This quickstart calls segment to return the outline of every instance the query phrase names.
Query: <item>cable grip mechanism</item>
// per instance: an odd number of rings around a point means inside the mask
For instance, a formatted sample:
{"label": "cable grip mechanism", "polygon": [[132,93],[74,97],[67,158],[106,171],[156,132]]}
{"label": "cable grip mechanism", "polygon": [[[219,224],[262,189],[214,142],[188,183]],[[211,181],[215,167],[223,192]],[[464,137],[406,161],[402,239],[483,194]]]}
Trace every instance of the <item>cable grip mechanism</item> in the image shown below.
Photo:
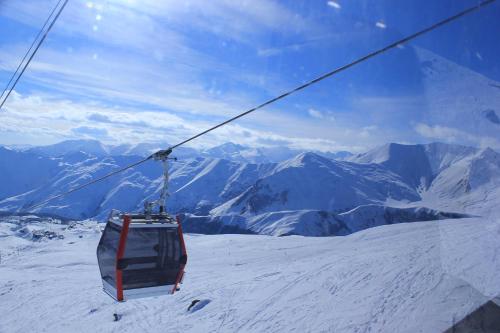
{"label": "cable grip mechanism", "polygon": [[161,161],[163,168],[163,185],[161,191],[160,196],[157,200],[151,201],[146,200],[144,203],[144,209],[146,218],[150,217],[153,212],[153,209],[158,205],[159,214],[166,214],[166,201],[169,195],[168,190],[169,175],[168,164],[168,160],[177,160],[177,158],[170,158],[169,156],[172,152],[171,148],[165,150],[161,150],[151,155],[151,158],[156,161]]}

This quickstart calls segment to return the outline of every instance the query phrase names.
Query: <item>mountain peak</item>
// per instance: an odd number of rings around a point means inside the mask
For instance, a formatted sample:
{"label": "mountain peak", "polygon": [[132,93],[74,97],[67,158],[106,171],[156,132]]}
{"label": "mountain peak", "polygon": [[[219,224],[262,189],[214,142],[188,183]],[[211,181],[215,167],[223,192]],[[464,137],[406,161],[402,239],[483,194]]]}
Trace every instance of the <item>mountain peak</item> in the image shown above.
{"label": "mountain peak", "polygon": [[388,143],[381,146],[376,147],[372,149],[365,153],[355,155],[347,160],[352,161],[358,163],[367,163],[365,164],[373,163],[380,164],[389,161],[389,160],[401,157],[400,155],[410,150],[419,149],[415,147],[419,145],[407,145],[396,143]]}
{"label": "mountain peak", "polygon": [[480,158],[497,159],[500,155],[499,153],[490,147],[486,147],[479,152],[479,156]]}
{"label": "mountain peak", "polygon": [[277,170],[279,170],[291,167],[304,167],[321,164],[329,163],[333,162],[331,160],[318,154],[311,152],[303,152],[290,159],[280,163],[278,166]]}
{"label": "mountain peak", "polygon": [[423,186],[425,188],[430,185],[431,180],[433,176],[433,170],[426,152],[424,145],[412,145],[393,143],[389,143],[373,149],[363,154],[357,155],[348,160],[352,162],[364,164],[379,164],[401,176],[405,182],[415,188]]}
{"label": "mountain peak", "polygon": [[240,151],[249,149],[249,147],[248,147],[230,142],[227,142],[220,145],[207,149],[207,152],[212,152],[210,153],[218,152],[231,153],[235,153],[240,152]]}
{"label": "mountain peak", "polygon": [[486,109],[481,112],[482,116],[491,122],[497,125],[500,125],[500,119],[495,111],[496,110],[490,109]]}
{"label": "mountain peak", "polygon": [[46,156],[56,157],[71,153],[82,151],[98,156],[103,156],[108,154],[108,150],[106,146],[99,141],[95,140],[87,139],[77,139],[73,140],[67,140],[51,145],[34,147],[27,150],[39,154]]}

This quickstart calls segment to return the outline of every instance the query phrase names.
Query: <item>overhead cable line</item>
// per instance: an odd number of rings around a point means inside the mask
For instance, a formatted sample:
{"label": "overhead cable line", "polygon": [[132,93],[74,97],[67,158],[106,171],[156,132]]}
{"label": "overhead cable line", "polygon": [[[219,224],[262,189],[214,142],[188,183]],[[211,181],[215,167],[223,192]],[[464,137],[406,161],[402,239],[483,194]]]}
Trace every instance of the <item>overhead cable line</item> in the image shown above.
{"label": "overhead cable line", "polygon": [[487,0],[478,4],[428,27],[413,34],[399,40],[359,58],[354,61],[329,72],[306,83],[265,102],[251,109],[225,121],[202,132],[175,145],[169,148],[173,149],[185,144],[203,135],[229,123],[273,103],[323,80],[348,69],[369,59],[407,42],[448,23],[473,12],[483,7],[496,1],[497,0]]}
{"label": "overhead cable line", "polygon": [[104,180],[110,177],[125,171],[141,164],[152,158],[152,156],[143,159],[139,161],[114,171],[94,180],[91,181],[76,187],[68,191],[51,197],[43,201],[28,207],[27,210],[30,210],[34,208],[38,207],[55,199],[65,196],[69,194],[80,190],[86,187],[96,183]]}
{"label": "overhead cable line", "polygon": [[[21,61],[16,70],[11,77],[7,85],[3,91],[0,97],[1,102],[0,105],[0,111],[17,84],[19,80],[32,60],[35,55],[42,44],[63,10],[69,0],[59,0],[55,7],[54,7],[28,50],[25,54]],[[26,62],[25,61],[32,49],[33,51]],[[57,10],[57,13],[54,17],[54,14]],[[19,70],[22,66],[22,69],[19,73]],[[33,48],[36,43],[36,46],[33,50]],[[52,21],[49,20],[53,17]],[[9,85],[13,82],[12,86]],[[5,97],[2,99],[5,93]],[[45,30],[47,26],[49,27]],[[40,40],[40,36],[42,36]]]}
{"label": "overhead cable line", "polygon": [[165,150],[161,150],[144,159],[115,171],[104,176],[79,186],[76,188],[52,197],[40,203],[30,206],[25,209],[29,210],[38,207],[54,199],[62,197],[91,185],[101,181],[107,178],[139,165],[149,160],[166,158],[173,150],[199,137],[249,114],[266,106],[276,102],[284,98],[332,76],[348,69],[378,55],[382,54],[398,46],[406,43],[420,36],[458,19],[474,12],[486,6],[495,2],[497,0],[485,0],[474,6],[468,8],[456,14],[438,22],[417,32],[398,40],[386,46],[372,52],[349,63],[320,76],[261,104],[197,134],[179,143],[172,146]]}
{"label": "overhead cable line", "polygon": [[18,66],[5,87],[0,96],[1,101],[3,97],[5,93],[6,93],[14,79],[17,75],[19,71],[19,70],[25,61],[35,44],[42,34],[46,27],[48,25],[51,18],[60,4],[63,0],[59,0],[55,7],[54,7],[45,21],[29,48],[24,55]]}

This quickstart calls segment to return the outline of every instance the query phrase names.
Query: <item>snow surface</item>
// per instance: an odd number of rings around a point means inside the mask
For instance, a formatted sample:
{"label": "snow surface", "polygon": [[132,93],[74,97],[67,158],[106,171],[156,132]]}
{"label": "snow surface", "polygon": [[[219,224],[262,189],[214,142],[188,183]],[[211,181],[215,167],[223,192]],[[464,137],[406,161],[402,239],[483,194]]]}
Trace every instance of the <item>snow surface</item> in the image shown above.
{"label": "snow surface", "polygon": [[420,67],[424,76],[425,97],[427,105],[424,118],[430,126],[440,126],[446,129],[451,129],[452,133],[446,134],[451,142],[455,139],[452,137],[457,135],[470,143],[483,146],[489,145],[498,148],[500,144],[498,119],[500,95],[499,83],[476,72],[453,62],[430,51],[420,48],[414,48],[420,61]]}
{"label": "snow surface", "polygon": [[[489,300],[500,304],[500,241],[500,177],[498,83],[425,50],[418,48],[427,100],[419,130],[427,132],[437,129],[447,135],[439,139],[452,141],[457,138],[477,148],[441,143],[406,145],[391,143],[354,156],[347,152],[306,152],[285,148],[254,148],[228,143],[208,149],[179,148],[174,153],[182,161],[171,164],[169,211],[184,214],[185,227],[208,233],[253,233],[262,235],[187,235],[188,271],[182,290],[177,295],[115,303],[102,292],[95,252],[101,229],[95,221],[64,223],[56,219],[33,216],[0,218],[0,332],[166,332],[442,332]],[[169,144],[108,145],[92,140],[74,140],[43,147],[0,147],[0,211],[22,211],[26,207],[132,163]],[[104,219],[112,207],[125,211],[141,211],[145,199],[156,199],[161,188],[160,165],[147,163],[87,189],[44,205],[35,212],[69,217],[78,220],[91,218]],[[194,299],[200,300],[190,311],[186,310]],[[120,321],[113,321],[113,313],[119,314]],[[331,236],[338,237],[304,237],[296,235]]]}
{"label": "snow surface", "polygon": [[184,221],[185,230],[200,232],[206,234],[229,233],[249,233],[279,236],[296,235],[319,236],[344,236],[362,230],[382,225],[447,219],[472,217],[471,215],[435,210],[423,207],[392,207],[381,205],[370,204],[358,206],[351,210],[341,213],[335,213],[318,210],[300,210],[268,212],[252,216],[246,216],[237,214],[201,216],[189,214],[181,215]]}
{"label": "snow surface", "polygon": [[[186,236],[188,255],[187,275],[181,290],[176,295],[133,300],[118,304],[102,292],[95,252],[100,233],[95,222],[89,221],[68,225],[32,220],[27,223],[5,218],[0,224],[0,332],[223,332],[442,332],[484,303],[500,295],[500,241],[500,220],[464,219],[401,224],[372,228],[348,236],[315,238],[298,236],[280,237],[257,235],[202,235],[190,234]],[[35,230],[50,231],[65,238],[31,240]],[[195,298],[201,301],[188,312],[188,307]],[[113,313],[119,314],[122,318],[115,323]]]}
{"label": "snow surface", "polygon": [[[391,143],[345,160],[335,160],[310,152],[300,154],[279,163],[248,163],[235,160],[199,156],[171,163],[168,208],[172,214],[183,213],[203,217],[188,225],[192,232],[236,232],[278,235],[296,234],[314,236],[341,235],[383,224],[428,220],[428,216],[419,215],[416,210],[421,209],[441,219],[444,213],[459,213],[491,217],[500,202],[500,154],[489,148],[483,149],[440,143],[409,145]],[[0,165],[0,211],[17,211],[56,195],[136,161],[138,156],[96,156],[83,151],[71,152],[55,158],[32,152],[0,149],[0,160],[11,161]],[[154,200],[158,197],[162,182],[160,165],[150,162],[65,197],[44,204],[35,211],[79,220],[90,218],[105,219],[112,208],[127,211],[142,211],[145,200]],[[345,214],[359,207],[381,207],[366,209],[345,227]],[[236,151],[238,147],[234,145],[222,145],[226,152]]]}
{"label": "snow surface", "polygon": [[[170,146],[168,143],[151,143],[123,144],[117,145],[105,144],[97,140],[81,139],[79,140],[67,140],[55,144],[44,146],[10,146],[9,148],[16,151],[32,153],[48,157],[59,157],[70,154],[81,152],[86,152],[98,157],[123,155],[128,156],[148,156],[157,151]],[[283,147],[261,147],[255,148],[229,142],[207,149],[198,149],[182,147],[176,148],[174,155],[182,159],[199,157],[208,158],[217,158],[230,160],[245,163],[265,163],[280,162],[291,158],[305,151]],[[345,158],[352,154],[346,151],[327,151],[325,152],[314,152],[329,158]]]}

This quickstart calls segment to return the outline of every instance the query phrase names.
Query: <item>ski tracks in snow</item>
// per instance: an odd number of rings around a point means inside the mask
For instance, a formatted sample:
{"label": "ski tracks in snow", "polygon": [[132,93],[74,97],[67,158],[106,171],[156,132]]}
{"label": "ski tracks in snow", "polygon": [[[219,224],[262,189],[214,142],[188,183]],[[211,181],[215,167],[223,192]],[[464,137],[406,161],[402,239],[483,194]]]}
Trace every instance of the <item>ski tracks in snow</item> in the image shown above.
{"label": "ski tracks in snow", "polygon": [[[295,236],[279,237],[240,235],[186,236],[189,258],[186,278],[181,290],[173,296],[142,299],[116,304],[102,292],[94,253],[99,234],[67,234],[65,239],[37,243],[23,250],[16,261],[9,260],[0,265],[0,331],[7,333],[28,331],[73,332],[103,331],[110,332],[287,332],[440,332],[486,301],[488,296],[500,291],[500,287],[492,277],[500,272],[500,263],[493,262],[487,268],[477,263],[481,256],[494,260],[499,247],[496,236],[479,219],[460,220],[393,225],[370,229],[345,237],[311,238]],[[192,312],[186,309],[195,298],[205,301],[204,306]],[[112,320],[114,312],[121,316],[119,321]],[[483,239],[485,244],[478,245],[477,239]],[[2,237],[2,242],[11,237]]]}

